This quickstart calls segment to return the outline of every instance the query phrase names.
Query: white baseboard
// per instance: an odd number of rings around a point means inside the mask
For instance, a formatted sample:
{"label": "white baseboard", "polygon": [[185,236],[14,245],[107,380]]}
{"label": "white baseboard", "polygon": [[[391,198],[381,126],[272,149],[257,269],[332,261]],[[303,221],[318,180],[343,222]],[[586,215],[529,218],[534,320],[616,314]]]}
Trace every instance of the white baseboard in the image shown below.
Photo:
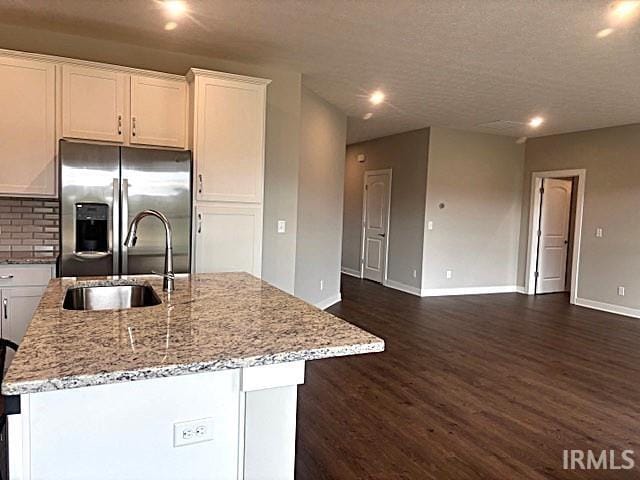
{"label": "white baseboard", "polygon": [[517,286],[516,288],[516,292],[518,293],[527,295],[528,293],[527,288],[524,286]]}
{"label": "white baseboard", "polygon": [[514,285],[509,286],[494,286],[472,287],[446,288],[422,289],[421,296],[425,297],[436,296],[445,296],[468,295],[493,294],[498,293],[513,293],[518,291],[518,287]]}
{"label": "white baseboard", "polygon": [[361,278],[360,271],[346,267],[342,266],[341,268],[341,272],[344,274],[355,277],[360,278]]}
{"label": "white baseboard", "polygon": [[638,309],[600,302],[592,300],[581,298],[576,298],[575,305],[585,307],[610,313],[636,318],[640,318],[640,309]]}
{"label": "white baseboard", "polygon": [[421,292],[420,288],[404,284],[403,283],[387,279],[383,283],[384,286],[417,296],[421,296]]}
{"label": "white baseboard", "polygon": [[336,295],[328,298],[315,304],[316,307],[322,310],[325,310],[335,304],[341,301],[341,294],[339,293]]}

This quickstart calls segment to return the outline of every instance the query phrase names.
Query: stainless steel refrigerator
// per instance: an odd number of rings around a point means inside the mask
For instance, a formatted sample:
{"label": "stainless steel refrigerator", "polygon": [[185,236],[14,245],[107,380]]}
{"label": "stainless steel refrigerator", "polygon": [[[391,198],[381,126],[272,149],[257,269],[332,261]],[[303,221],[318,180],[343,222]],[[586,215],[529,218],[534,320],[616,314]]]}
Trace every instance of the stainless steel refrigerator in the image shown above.
{"label": "stainless steel refrigerator", "polygon": [[169,219],[173,234],[174,272],[179,273],[190,272],[192,194],[192,165],[191,152],[91,144],[61,140],[60,145],[60,251],[59,276],[78,276],[136,274],[164,271],[165,232],[162,223],[154,218],[146,218],[139,224],[136,247],[128,248],[122,244],[131,221],[140,210],[153,209],[160,211]]}

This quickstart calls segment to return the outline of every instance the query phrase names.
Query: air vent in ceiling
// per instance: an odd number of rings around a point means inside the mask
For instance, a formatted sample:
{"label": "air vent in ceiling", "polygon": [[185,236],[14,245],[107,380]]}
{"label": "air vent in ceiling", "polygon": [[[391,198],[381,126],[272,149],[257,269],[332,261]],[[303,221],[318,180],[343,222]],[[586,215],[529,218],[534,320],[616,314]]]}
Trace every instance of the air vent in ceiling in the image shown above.
{"label": "air vent in ceiling", "polygon": [[478,128],[486,130],[490,130],[497,133],[507,133],[518,132],[522,130],[526,125],[526,123],[514,121],[504,120],[498,120],[477,125],[477,129]]}

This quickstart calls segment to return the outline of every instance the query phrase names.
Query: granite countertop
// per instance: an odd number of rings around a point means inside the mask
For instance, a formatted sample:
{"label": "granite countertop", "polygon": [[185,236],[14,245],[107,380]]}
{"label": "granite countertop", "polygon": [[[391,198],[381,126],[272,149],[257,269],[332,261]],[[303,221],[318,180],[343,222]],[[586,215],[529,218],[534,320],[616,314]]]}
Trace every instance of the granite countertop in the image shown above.
{"label": "granite countertop", "polygon": [[162,291],[162,279],[157,276],[129,276],[126,281],[152,285],[162,300],[161,305],[120,310],[76,311],[62,309],[62,301],[67,288],[84,284],[118,282],[110,277],[82,281],[71,278],[51,280],[36,311],[18,352],[12,362],[2,385],[2,393],[6,395],[22,394],[220,370],[384,351],[384,341],[347,322],[314,307],[247,273],[177,275],[174,292],[169,295]]}
{"label": "granite countertop", "polygon": [[24,257],[16,256],[0,255],[0,265],[7,265],[30,264],[55,264],[57,261],[57,257],[53,256],[41,257]]}

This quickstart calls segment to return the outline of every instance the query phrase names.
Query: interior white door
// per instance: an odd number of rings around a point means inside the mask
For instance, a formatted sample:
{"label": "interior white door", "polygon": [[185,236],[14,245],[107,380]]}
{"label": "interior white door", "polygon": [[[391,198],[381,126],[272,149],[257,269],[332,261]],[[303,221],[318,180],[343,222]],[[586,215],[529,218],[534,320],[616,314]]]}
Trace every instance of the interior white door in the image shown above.
{"label": "interior white door", "polygon": [[149,76],[131,75],[131,113],[130,144],[152,145],[184,148],[186,136],[187,95],[186,80],[179,80],[163,79]]}
{"label": "interior white door", "polygon": [[0,57],[0,112],[0,155],[0,194],[16,195],[49,196],[55,195],[56,166],[55,161],[55,65],[51,63],[19,59],[11,57]]}
{"label": "interior white door", "polygon": [[64,137],[71,138],[118,142],[123,142],[125,93],[125,74],[104,69],[69,65],[62,65],[62,128]]}
{"label": "interior white door", "polygon": [[571,210],[572,187],[572,181],[568,179],[555,179],[549,178],[543,180],[543,189],[541,205],[539,252],[538,257],[538,276],[536,286],[536,293],[546,293],[561,292],[566,290],[566,272]]}
{"label": "interior white door", "polygon": [[381,283],[385,277],[387,241],[387,232],[390,198],[390,172],[376,173],[366,172],[365,177],[365,194],[363,268],[363,274],[365,278]]}

